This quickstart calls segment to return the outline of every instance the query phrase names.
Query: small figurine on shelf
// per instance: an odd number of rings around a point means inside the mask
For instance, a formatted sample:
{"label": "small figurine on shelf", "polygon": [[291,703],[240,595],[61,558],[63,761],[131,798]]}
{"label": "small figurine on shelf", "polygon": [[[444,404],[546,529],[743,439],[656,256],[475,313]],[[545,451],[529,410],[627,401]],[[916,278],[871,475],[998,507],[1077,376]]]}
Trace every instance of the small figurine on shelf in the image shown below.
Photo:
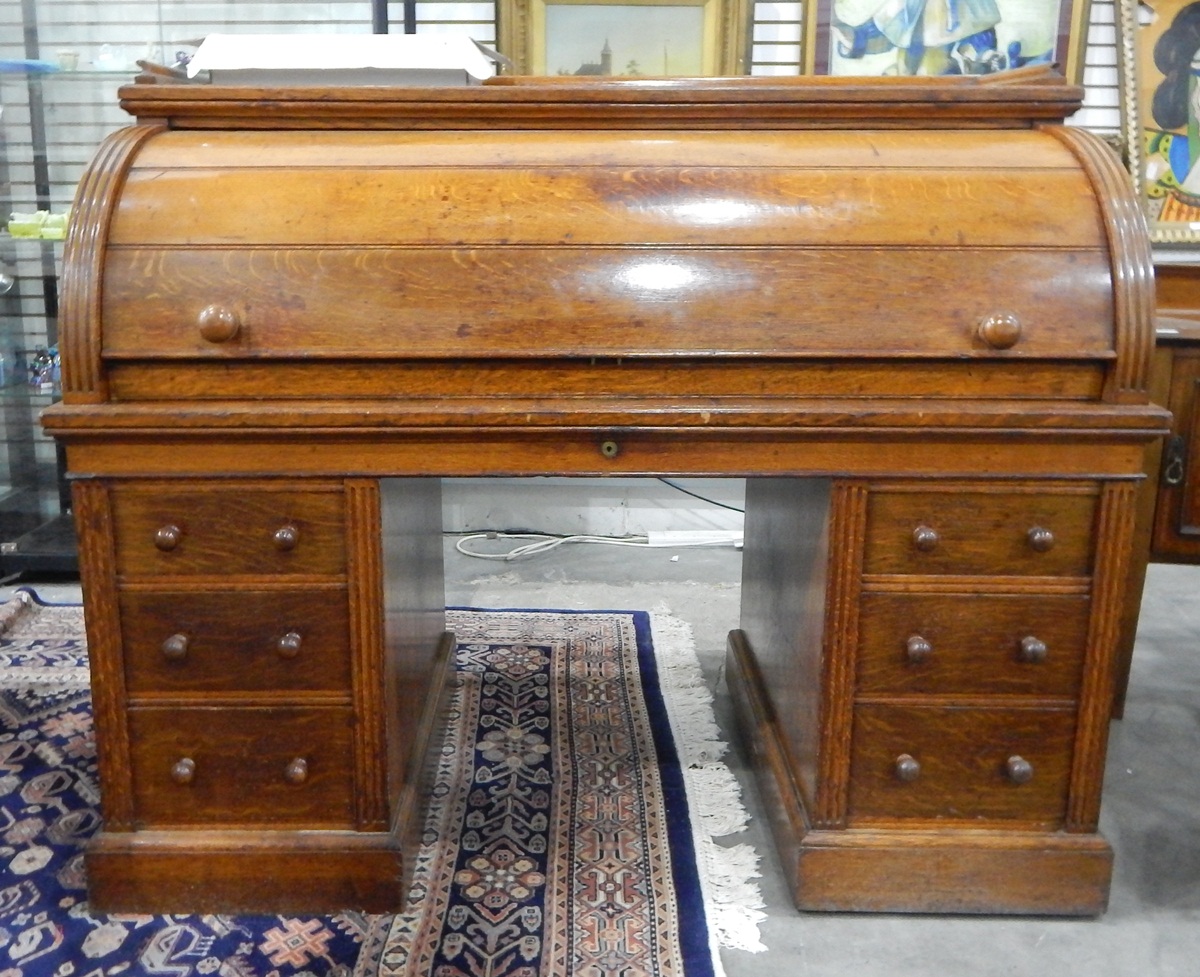
{"label": "small figurine on shelf", "polygon": [[40,238],[47,211],[37,211],[35,212],[13,212],[7,223],[7,230],[13,238]]}
{"label": "small figurine on shelf", "polygon": [[70,214],[69,208],[66,212],[57,214],[44,210],[22,213],[13,211],[7,224],[8,232],[15,238],[38,238],[48,240],[63,240],[66,235]]}
{"label": "small figurine on shelf", "polygon": [[31,387],[36,387],[42,392],[52,392],[55,386],[56,379],[60,372],[59,360],[57,347],[45,348],[40,347],[35,350],[29,370],[29,383]]}

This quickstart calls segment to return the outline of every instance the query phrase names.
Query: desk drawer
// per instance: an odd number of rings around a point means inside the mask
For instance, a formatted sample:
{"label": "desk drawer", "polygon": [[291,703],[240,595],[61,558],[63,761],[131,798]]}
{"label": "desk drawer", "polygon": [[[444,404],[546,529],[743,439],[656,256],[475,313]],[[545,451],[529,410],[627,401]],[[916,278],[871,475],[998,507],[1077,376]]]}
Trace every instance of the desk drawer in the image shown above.
{"label": "desk drawer", "polygon": [[259,707],[157,708],[131,709],[129,723],[136,818],[142,825],[237,824],[271,823],[314,827],[350,827],[353,822],[352,711],[343,708]]}
{"label": "desk drawer", "polygon": [[1072,698],[1078,694],[1091,603],[1087,595],[1011,595],[867,593],[862,597],[858,665],[859,693],[950,694],[1018,694]]}
{"label": "desk drawer", "polygon": [[154,592],[126,591],[119,596],[127,683],[130,694],[212,691],[349,691],[350,681],[347,597],[344,586],[327,589]]}
{"label": "desk drawer", "polygon": [[881,487],[872,489],[868,505],[868,525],[864,569],[867,574],[887,574],[1087,576],[1091,573],[1096,493],[1085,490],[959,490]]}
{"label": "desk drawer", "polygon": [[254,483],[217,482],[210,484],[128,483],[114,487],[112,498],[119,574],[128,577],[162,577],[196,575],[340,575],[345,574],[344,503],[340,485],[326,490]]}
{"label": "desk drawer", "polygon": [[877,818],[978,820],[995,819],[1057,824],[1064,817],[1071,763],[1076,711],[995,706],[904,706],[871,703],[855,706],[849,802],[849,819]]}

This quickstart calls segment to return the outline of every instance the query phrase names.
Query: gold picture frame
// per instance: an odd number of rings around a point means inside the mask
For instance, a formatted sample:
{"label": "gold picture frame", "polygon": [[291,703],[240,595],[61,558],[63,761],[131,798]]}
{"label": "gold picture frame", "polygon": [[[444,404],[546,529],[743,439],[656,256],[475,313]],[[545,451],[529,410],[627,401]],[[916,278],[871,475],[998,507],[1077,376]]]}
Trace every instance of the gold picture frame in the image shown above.
{"label": "gold picture frame", "polygon": [[499,50],[513,62],[514,73],[525,75],[638,75],[647,77],[746,74],[749,62],[749,20],[754,0],[497,0],[497,31]]}
{"label": "gold picture frame", "polygon": [[[1054,63],[1071,82],[1081,84],[1090,14],[1090,0],[983,0],[960,8],[960,0],[930,0],[915,17],[913,4],[900,4],[883,0],[805,0],[803,51],[805,73],[851,76],[877,76],[887,74],[986,74],[1034,63]],[[935,8],[943,22],[937,29],[948,43],[908,46],[899,38],[912,35]]]}
{"label": "gold picture frame", "polygon": [[1142,205],[1153,242],[1163,244],[1200,244],[1200,90],[1198,69],[1192,67],[1200,47],[1200,0],[1142,0],[1119,0],[1120,67],[1126,150],[1137,194]]}

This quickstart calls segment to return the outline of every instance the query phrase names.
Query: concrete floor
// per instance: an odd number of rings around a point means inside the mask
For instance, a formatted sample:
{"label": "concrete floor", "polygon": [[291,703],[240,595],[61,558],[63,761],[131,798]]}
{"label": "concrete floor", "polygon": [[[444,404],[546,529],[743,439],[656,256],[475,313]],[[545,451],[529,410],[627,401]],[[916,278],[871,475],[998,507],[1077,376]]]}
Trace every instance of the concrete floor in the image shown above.
{"label": "concrete floor", "polygon": [[[798,913],[778,868],[752,780],[735,750],[727,759],[741,780],[752,819],[749,830],[728,840],[756,845],[761,857],[761,887],[768,914],[760,929],[766,952],[722,951],[727,977],[959,977],[1075,977],[1197,977],[1200,973],[1200,568],[1153,565],[1148,577],[1125,717],[1112,725],[1101,829],[1116,849],[1116,865],[1109,912],[1097,920]],[[460,556],[447,543],[447,603],[457,606],[651,610],[668,612],[691,623],[704,670],[715,692],[718,721],[730,730],[730,706],[722,672],[726,633],[738,624],[740,553],[733,549],[638,550],[592,545],[568,545],[525,562],[497,563]],[[32,583],[48,599],[77,599],[78,587]]]}
{"label": "concrete floor", "polygon": [[[1112,725],[1101,829],[1117,851],[1109,911],[1099,919],[1030,918],[798,913],[791,902],[748,770],[736,752],[727,758],[742,782],[752,821],[749,830],[728,840],[755,844],[761,856],[761,887],[768,916],[760,930],[767,952],[722,951],[727,977],[959,977],[1075,977],[1197,977],[1200,973],[1200,568],[1154,565],[1149,571],[1125,717]],[[662,610],[689,621],[706,674],[715,692],[718,720],[727,732],[731,727],[730,704],[722,673],[726,635],[739,619],[740,553],[734,549],[638,550],[592,545],[569,545],[528,561],[500,564],[463,557],[447,549],[447,602],[455,605]]]}

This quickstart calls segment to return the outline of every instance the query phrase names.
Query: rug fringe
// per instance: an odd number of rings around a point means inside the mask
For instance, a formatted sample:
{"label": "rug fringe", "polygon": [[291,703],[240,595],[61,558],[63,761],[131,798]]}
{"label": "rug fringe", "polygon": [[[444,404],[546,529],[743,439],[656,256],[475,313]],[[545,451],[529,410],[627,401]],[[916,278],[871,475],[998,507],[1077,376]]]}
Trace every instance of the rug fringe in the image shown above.
{"label": "rug fringe", "polygon": [[759,938],[759,923],[767,917],[761,910],[764,904],[757,884],[759,855],[751,844],[727,847],[716,844],[713,839],[744,830],[749,820],[735,774],[721,759],[729,746],[722,740],[713,710],[713,695],[705,682],[695,650],[691,627],[687,622],[657,610],[651,613],[651,629],[661,686],[684,775],[705,904],[714,943],[714,966],[719,977],[722,973],[717,946],[759,952],[766,949]]}
{"label": "rug fringe", "polygon": [[16,590],[7,601],[0,605],[0,636],[8,633],[15,625],[26,617],[34,605],[33,598],[26,590]]}
{"label": "rug fringe", "polygon": [[3,690],[35,689],[43,696],[89,686],[90,675],[85,641],[82,636],[82,612],[80,608],[46,604],[22,588],[0,605],[0,686]]}
{"label": "rug fringe", "polygon": [[759,924],[767,916],[762,910],[764,903],[758,886],[752,879],[760,877],[758,852],[749,844],[726,847],[718,845],[710,839],[697,840],[697,860],[705,877],[704,883],[711,893],[713,907],[712,924],[719,946],[751,952],[763,952],[766,948],[760,939]]}

